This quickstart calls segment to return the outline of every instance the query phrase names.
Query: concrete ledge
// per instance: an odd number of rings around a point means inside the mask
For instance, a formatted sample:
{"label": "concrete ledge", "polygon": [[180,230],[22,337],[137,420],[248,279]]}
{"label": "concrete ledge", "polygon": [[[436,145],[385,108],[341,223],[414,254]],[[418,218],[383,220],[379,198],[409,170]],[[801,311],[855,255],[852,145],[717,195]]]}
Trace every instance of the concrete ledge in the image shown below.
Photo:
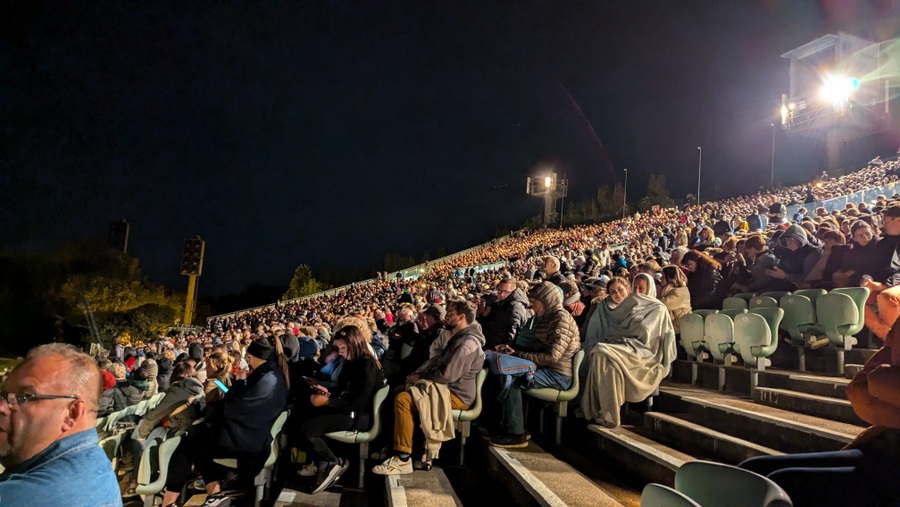
{"label": "concrete ledge", "polygon": [[461,503],[442,468],[436,467],[429,472],[417,471],[412,474],[385,477],[386,503],[387,507],[405,507],[410,506],[421,507],[461,507]]}
{"label": "concrete ledge", "polygon": [[714,456],[727,463],[736,464],[748,458],[765,455],[779,455],[783,453],[767,447],[717,431],[672,415],[656,412],[646,412],[644,416],[644,426],[652,435],[658,441],[700,454]]}
{"label": "concrete ledge", "polygon": [[642,436],[624,427],[620,427],[612,429],[597,425],[589,425],[588,429],[598,436],[598,447],[622,465],[631,472],[647,482],[655,482],[669,485],[673,484],[675,473],[683,463],[695,460],[692,456],[673,449],[661,443]]}
{"label": "concrete ledge", "polygon": [[577,470],[542,450],[533,443],[527,449],[507,449],[491,447],[490,454],[529,493],[537,504],[546,507],[592,507],[597,506],[622,507],[621,503]]}
{"label": "concrete ledge", "polygon": [[835,398],[782,389],[760,387],[753,392],[753,399],[759,403],[780,408],[791,411],[837,421],[864,426],[869,426],[855,414],[849,401]]}

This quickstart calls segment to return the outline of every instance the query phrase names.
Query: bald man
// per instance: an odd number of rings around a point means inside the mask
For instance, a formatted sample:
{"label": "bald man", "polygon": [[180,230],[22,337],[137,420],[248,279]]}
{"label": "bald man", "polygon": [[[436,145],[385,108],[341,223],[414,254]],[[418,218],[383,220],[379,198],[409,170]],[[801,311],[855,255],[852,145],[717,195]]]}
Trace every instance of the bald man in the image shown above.
{"label": "bald man", "polygon": [[102,388],[102,378],[96,362],[89,356],[65,344],[47,344],[32,349],[24,361],[15,368],[0,388],[0,463],[6,468],[0,477],[0,505],[122,506],[119,486],[109,461],[99,445],[95,426],[99,395]]}

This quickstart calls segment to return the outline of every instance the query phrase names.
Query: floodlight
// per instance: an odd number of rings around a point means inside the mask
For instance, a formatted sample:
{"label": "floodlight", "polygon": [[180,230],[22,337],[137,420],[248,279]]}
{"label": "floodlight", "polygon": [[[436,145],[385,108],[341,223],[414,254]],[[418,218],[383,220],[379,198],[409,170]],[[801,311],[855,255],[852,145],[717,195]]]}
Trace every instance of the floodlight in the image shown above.
{"label": "floodlight", "polygon": [[824,81],[821,91],[821,96],[825,101],[830,102],[836,106],[840,106],[848,102],[850,93],[859,87],[858,80],[842,76],[826,75]]}
{"label": "floodlight", "polygon": [[550,188],[552,183],[552,178],[549,176],[545,178],[545,186],[548,188]]}

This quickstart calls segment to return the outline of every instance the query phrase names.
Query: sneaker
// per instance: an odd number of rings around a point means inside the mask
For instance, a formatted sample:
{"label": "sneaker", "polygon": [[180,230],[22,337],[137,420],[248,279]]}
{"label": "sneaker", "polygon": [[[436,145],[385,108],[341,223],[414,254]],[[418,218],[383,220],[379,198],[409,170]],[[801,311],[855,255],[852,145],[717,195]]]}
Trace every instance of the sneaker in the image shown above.
{"label": "sneaker", "polygon": [[341,458],[339,460],[340,465],[340,469],[338,473],[332,481],[335,485],[350,466],[349,460]]}
{"label": "sneaker", "polygon": [[221,493],[217,493],[208,496],[206,500],[201,507],[228,507],[231,505],[230,498]]}
{"label": "sneaker", "polygon": [[396,456],[392,456],[381,464],[376,466],[372,470],[372,472],[379,475],[404,475],[413,473],[412,458],[405,461]]}
{"label": "sneaker", "polygon": [[123,500],[125,498],[130,498],[138,496],[138,494],[136,491],[136,486],[130,486],[122,496]]}
{"label": "sneaker", "polygon": [[317,467],[314,462],[310,462],[305,465],[298,471],[298,475],[304,477],[311,477],[316,476],[317,472]]}
{"label": "sneaker", "polygon": [[341,471],[341,467],[340,463],[328,463],[328,464],[318,469],[317,474],[317,481],[316,486],[311,493],[314,495],[329,488],[337,478]]}
{"label": "sneaker", "polygon": [[517,435],[510,434],[505,436],[495,437],[490,440],[490,444],[496,447],[507,448],[523,448],[529,445],[528,435],[524,433],[523,434]]}

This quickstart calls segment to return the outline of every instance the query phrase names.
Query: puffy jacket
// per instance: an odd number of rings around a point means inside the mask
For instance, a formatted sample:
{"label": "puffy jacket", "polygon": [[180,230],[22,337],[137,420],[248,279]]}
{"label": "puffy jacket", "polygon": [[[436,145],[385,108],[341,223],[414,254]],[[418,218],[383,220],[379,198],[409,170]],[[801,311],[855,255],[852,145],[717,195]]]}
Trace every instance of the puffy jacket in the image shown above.
{"label": "puffy jacket", "polygon": [[143,418],[138,429],[138,436],[142,439],[146,439],[152,430],[160,424],[164,418],[193,398],[188,407],[168,419],[168,429],[186,428],[201,416],[205,401],[203,394],[203,385],[195,378],[189,377],[176,382],[168,389],[159,404],[148,412]]}
{"label": "puffy jacket", "polygon": [[721,292],[721,285],[722,278],[721,274],[718,270],[711,268],[706,268],[698,265],[697,270],[689,274],[687,286],[689,290],[692,309],[719,309],[724,298]]}
{"label": "puffy jacket", "polygon": [[147,375],[148,387],[144,394],[144,398],[147,399],[151,398],[159,392],[158,380],[157,378],[159,369],[156,361],[148,358],[141,367],[141,368],[145,370]]}
{"label": "puffy jacket", "polygon": [[540,368],[546,368],[554,370],[568,377],[572,377],[572,359],[581,346],[578,328],[573,318],[563,307],[560,292],[551,282],[543,282],[529,291],[529,297],[539,300],[544,305],[544,311],[534,333],[534,337],[528,350],[517,351],[516,355],[533,362]]}
{"label": "puffy jacket", "polygon": [[516,288],[505,300],[494,303],[491,308],[488,321],[484,327],[485,349],[493,349],[496,345],[512,343],[515,339],[517,334],[528,318],[528,299],[521,289]]}

